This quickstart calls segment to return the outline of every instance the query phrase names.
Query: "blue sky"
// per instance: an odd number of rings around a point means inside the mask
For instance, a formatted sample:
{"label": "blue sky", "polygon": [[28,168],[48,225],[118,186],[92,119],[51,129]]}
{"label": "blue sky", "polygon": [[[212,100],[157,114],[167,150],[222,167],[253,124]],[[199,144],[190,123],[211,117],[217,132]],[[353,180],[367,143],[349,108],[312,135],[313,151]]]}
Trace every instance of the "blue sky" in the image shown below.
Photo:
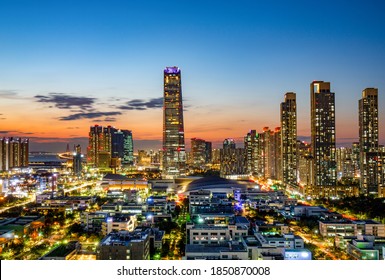
{"label": "blue sky", "polygon": [[[383,94],[385,87],[385,1],[298,1],[80,1],[34,1],[0,0],[0,125],[0,130],[7,135],[15,134],[30,135],[33,143],[50,143],[53,150],[56,142],[63,147],[62,142],[85,142],[89,126],[96,122],[132,130],[139,146],[144,143],[158,144],[162,134],[161,109],[149,107],[142,110],[129,110],[103,119],[87,118],[69,121],[66,116],[79,112],[80,107],[58,106],[55,101],[42,103],[36,96],[49,97],[53,93],[93,100],[93,112],[117,112],[122,103],[138,99],[148,101],[162,97],[162,68],[177,65],[182,69],[182,84],[186,108],[185,117],[186,138],[199,137],[219,143],[227,136],[240,140],[250,128],[261,132],[263,126],[279,127],[279,105],[287,91],[297,92],[298,107],[298,136],[310,136],[310,83],[314,80],[329,81],[336,97],[337,140],[342,145],[358,139],[358,100],[364,87],[375,87],[379,88],[380,108],[380,142],[385,144],[384,124],[385,120]],[[29,126],[19,120],[27,117],[31,119]]]}

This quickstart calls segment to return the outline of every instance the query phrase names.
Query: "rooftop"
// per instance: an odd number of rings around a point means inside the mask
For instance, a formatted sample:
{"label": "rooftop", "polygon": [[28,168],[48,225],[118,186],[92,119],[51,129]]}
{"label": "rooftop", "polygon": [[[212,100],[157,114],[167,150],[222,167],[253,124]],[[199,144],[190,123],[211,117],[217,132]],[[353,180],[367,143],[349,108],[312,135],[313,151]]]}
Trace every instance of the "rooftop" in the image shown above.
{"label": "rooftop", "polygon": [[69,244],[64,244],[54,249],[42,257],[44,258],[48,258],[53,257],[51,258],[58,257],[65,257],[74,251],[79,243],[77,242],[79,241],[71,241],[67,243]]}

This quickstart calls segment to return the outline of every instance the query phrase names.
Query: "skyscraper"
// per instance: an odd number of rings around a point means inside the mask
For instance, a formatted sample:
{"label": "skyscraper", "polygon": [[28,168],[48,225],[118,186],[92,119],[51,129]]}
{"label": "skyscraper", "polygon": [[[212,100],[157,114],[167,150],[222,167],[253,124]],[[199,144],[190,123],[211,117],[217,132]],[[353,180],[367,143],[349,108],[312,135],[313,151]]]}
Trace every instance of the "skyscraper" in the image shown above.
{"label": "skyscraper", "polygon": [[326,197],[334,195],[337,177],[336,174],[336,164],[335,153],[336,149],[335,114],[335,94],[330,91],[330,82],[315,81],[310,84],[311,98],[311,124],[312,154],[313,158],[312,171],[313,179],[312,177],[313,195],[322,197]]}
{"label": "skyscraper", "polygon": [[78,146],[74,147],[73,158],[73,173],[78,176],[80,176],[82,171],[82,159],[83,155],[81,153],[81,147],[80,145],[76,145]]}
{"label": "skyscraper", "polygon": [[284,184],[291,186],[297,186],[298,155],[297,146],[297,123],[296,100],[296,94],[292,92],[285,93],[285,101],[281,103],[281,141],[282,163],[282,180]]}
{"label": "skyscraper", "polygon": [[359,100],[359,136],[360,158],[360,168],[361,172],[360,181],[360,192],[365,195],[372,194],[378,195],[380,185],[382,185],[383,181],[381,169],[382,161],[379,153],[378,134],[379,136],[378,127],[378,89],[374,88],[365,88],[362,93],[362,99]]}
{"label": "skyscraper", "polygon": [[192,138],[191,141],[191,164],[192,166],[197,168],[201,168],[205,165],[206,161],[206,141],[202,139],[196,138]]}
{"label": "skyscraper", "polygon": [[255,130],[250,130],[244,138],[244,143],[246,162],[246,169],[247,173],[251,174],[255,174],[257,173],[258,155],[258,135]]}
{"label": "skyscraper", "polygon": [[6,137],[4,138],[0,138],[0,171],[7,171],[16,168],[28,167],[29,161],[28,155],[29,153],[29,139],[25,139],[10,137]]}
{"label": "skyscraper", "polygon": [[134,161],[133,150],[133,140],[132,131],[130,130],[122,130],[118,129],[113,132],[112,137],[112,157],[121,159],[121,163],[124,165],[133,165]]}
{"label": "skyscraper", "polygon": [[183,109],[181,79],[181,72],[179,68],[174,66],[175,67],[166,67],[164,70],[164,95],[163,118],[163,176],[166,178],[173,178],[181,175],[185,175],[186,167],[186,158],[184,134]]}
{"label": "skyscraper", "polygon": [[95,125],[90,127],[89,138],[89,144],[87,148],[87,164],[93,167],[98,167],[99,165],[99,152],[104,151],[105,143],[104,138],[103,127],[98,125]]}
{"label": "skyscraper", "polygon": [[223,149],[220,149],[220,177],[224,177],[228,175],[236,175],[245,174],[246,169],[245,168],[245,156],[243,148],[236,148],[236,145],[234,139],[229,138],[224,140],[223,145]]}

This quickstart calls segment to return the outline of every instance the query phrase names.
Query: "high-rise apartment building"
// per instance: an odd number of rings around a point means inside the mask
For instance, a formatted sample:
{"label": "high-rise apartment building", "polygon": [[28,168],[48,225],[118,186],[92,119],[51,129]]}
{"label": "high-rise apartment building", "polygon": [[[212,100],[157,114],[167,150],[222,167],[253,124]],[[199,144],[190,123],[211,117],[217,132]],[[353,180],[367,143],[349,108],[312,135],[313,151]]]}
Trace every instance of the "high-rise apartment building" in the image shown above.
{"label": "high-rise apartment building", "polygon": [[236,145],[234,139],[229,138],[224,140],[222,149],[220,149],[220,175],[223,177],[229,175],[236,175],[245,174],[245,156],[243,148],[236,148]]}
{"label": "high-rise apartment building", "polygon": [[198,168],[202,168],[206,163],[206,141],[202,139],[196,138],[192,138],[191,141],[191,158],[190,162],[192,166]]}
{"label": "high-rise apartment building", "polygon": [[293,186],[297,186],[298,168],[298,160],[297,137],[297,119],[296,98],[296,94],[292,92],[285,93],[285,100],[281,104],[281,136],[282,168],[282,180],[285,185]]}
{"label": "high-rise apartment building", "polygon": [[207,142],[206,140],[205,145],[205,149],[206,159],[206,163],[212,163],[212,142]]}
{"label": "high-rise apartment building", "polygon": [[365,88],[362,93],[362,97],[359,101],[359,132],[360,154],[360,169],[361,173],[360,180],[360,192],[366,195],[370,194],[377,195],[380,191],[383,184],[382,167],[382,157],[380,154],[378,140],[379,135],[378,126],[378,89],[374,88]]}
{"label": "high-rise apartment building", "polygon": [[257,172],[258,158],[258,135],[255,130],[250,130],[244,138],[244,145],[246,161],[246,172],[250,174],[256,174]]}
{"label": "high-rise apartment building", "polygon": [[87,150],[87,165],[98,168],[108,168],[116,165],[111,162],[112,158],[115,161],[121,161],[125,165],[132,165],[134,160],[133,157],[133,141],[132,132],[129,130],[120,130],[110,126],[105,127],[97,125],[90,127],[89,138],[89,144]]}
{"label": "high-rise apartment building", "polygon": [[310,84],[311,98],[311,127],[312,153],[313,159],[312,172],[313,178],[312,183],[314,196],[325,197],[331,196],[335,186],[337,178],[336,169],[336,161],[335,157],[336,145],[335,114],[335,94],[330,91],[330,82],[315,81]]}
{"label": "high-rise apartment building", "polygon": [[173,178],[185,174],[186,170],[186,158],[184,132],[183,111],[181,77],[181,72],[179,68],[174,66],[175,67],[166,67],[164,71],[164,95],[163,118],[163,176],[166,178]]}
{"label": "high-rise apartment building", "polygon": [[313,176],[312,173],[313,159],[311,151],[311,144],[297,140],[298,158],[298,176],[299,188],[299,192],[306,196],[310,196],[311,194],[311,184]]}
{"label": "high-rise apartment building", "polygon": [[25,139],[13,137],[6,137],[4,138],[0,138],[0,171],[6,171],[10,170],[14,168],[28,167],[29,161],[28,154],[29,156],[29,139]]}
{"label": "high-rise apartment building", "polygon": [[270,178],[273,179],[280,179],[281,167],[281,131],[280,127],[275,128],[275,130],[272,130],[268,127],[264,127],[262,133],[258,134],[258,144],[257,151],[258,155],[257,164],[257,175],[266,179]]}
{"label": "high-rise apartment building", "polygon": [[354,177],[356,178],[360,177],[360,146],[359,142],[353,142],[352,145],[352,163],[354,167]]}
{"label": "high-rise apartment building", "polygon": [[104,144],[104,140],[103,127],[98,125],[96,125],[90,127],[89,138],[89,144],[87,148],[87,164],[90,166],[94,167],[98,167],[99,165],[99,152],[104,150],[105,145]]}

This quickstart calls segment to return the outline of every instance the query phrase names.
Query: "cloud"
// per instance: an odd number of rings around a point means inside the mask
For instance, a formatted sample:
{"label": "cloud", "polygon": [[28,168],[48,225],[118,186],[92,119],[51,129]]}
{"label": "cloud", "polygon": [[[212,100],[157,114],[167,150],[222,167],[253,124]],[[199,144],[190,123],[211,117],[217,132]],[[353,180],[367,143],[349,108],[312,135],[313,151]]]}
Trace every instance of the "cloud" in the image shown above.
{"label": "cloud", "polygon": [[126,110],[143,110],[152,109],[163,108],[163,99],[162,97],[160,98],[154,98],[147,101],[142,99],[134,99],[127,102],[126,103],[125,105],[120,106],[116,107],[119,109]]}
{"label": "cloud", "polygon": [[47,95],[38,95],[34,96],[37,102],[54,104],[55,107],[61,109],[74,109],[72,108],[86,110],[88,111],[93,109],[92,106],[94,105],[96,98],[84,97],[73,96],[68,94],[62,93],[50,93]]}
{"label": "cloud", "polygon": [[59,118],[60,121],[69,121],[83,119],[93,119],[108,116],[114,116],[123,114],[120,112],[88,112],[86,113],[81,113],[73,114],[68,116],[62,117]]}
{"label": "cloud", "polygon": [[15,134],[22,135],[32,135],[35,133],[31,132],[27,132],[17,131],[13,131],[3,130],[5,131],[0,131],[0,134],[13,134],[17,135]]}
{"label": "cloud", "polygon": [[104,119],[96,119],[92,121],[94,122],[115,122],[116,120],[116,118],[111,117],[107,117],[103,120]]}
{"label": "cloud", "polygon": [[18,96],[17,97],[18,93],[14,90],[0,90],[0,98],[5,99],[21,99],[24,97]]}

